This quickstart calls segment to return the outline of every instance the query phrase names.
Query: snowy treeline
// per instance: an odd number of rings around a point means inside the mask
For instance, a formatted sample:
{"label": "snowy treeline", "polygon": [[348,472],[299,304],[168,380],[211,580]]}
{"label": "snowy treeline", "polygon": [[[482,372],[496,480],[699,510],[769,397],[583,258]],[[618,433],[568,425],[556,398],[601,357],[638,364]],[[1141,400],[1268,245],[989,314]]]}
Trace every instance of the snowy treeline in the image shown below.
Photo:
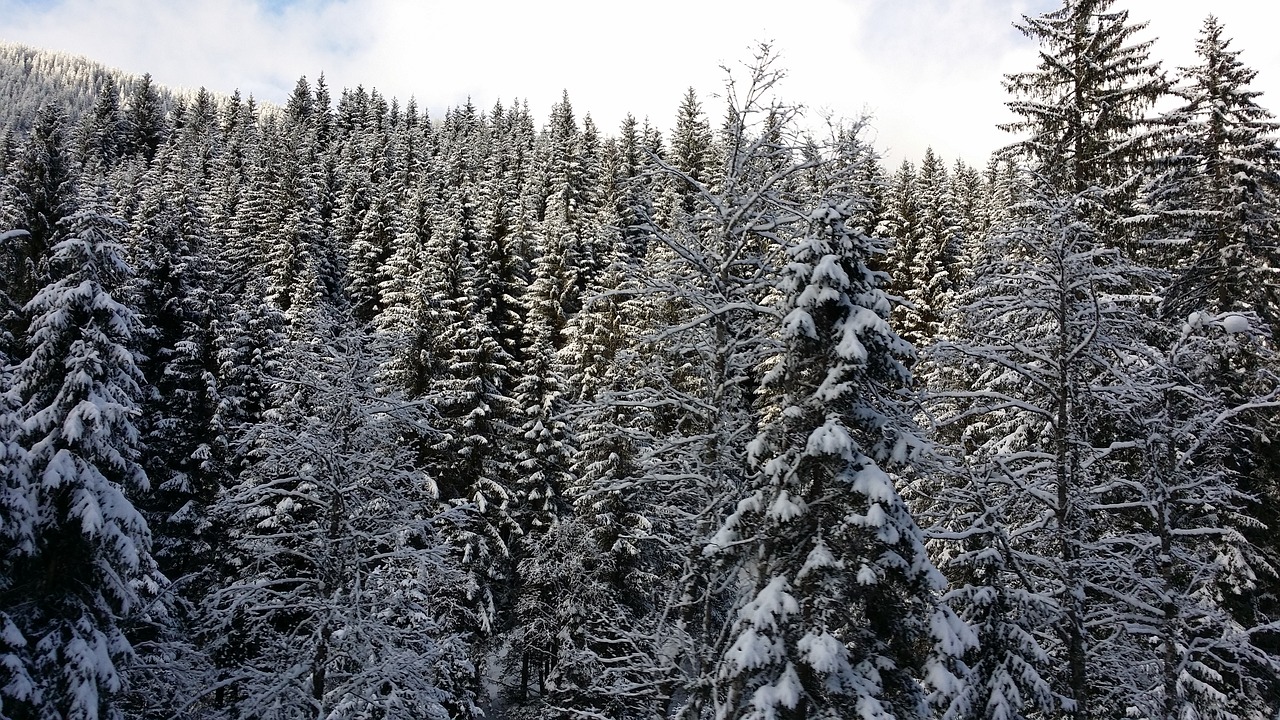
{"label": "snowy treeline", "polygon": [[1193,67],[1163,71],[1110,0],[1071,0],[1019,25],[1042,48],[1039,65],[1009,78],[1012,144],[981,170],[927,156],[888,172],[852,122],[816,136],[774,89],[782,73],[767,46],[726,86],[729,114],[713,123],[690,89],[668,134],[630,118],[608,135],[563,97],[540,129],[525,104],[454,108],[439,119],[360,87],[338,93],[303,78],[283,111],[263,112],[239,95],[168,100],[148,81],[125,87],[95,74],[96,100],[80,118],[60,101],[18,104],[25,119],[0,150],[0,718],[830,718],[1267,720],[1280,711],[1276,434],[1280,156],[1272,123],[1219,23],[1206,20]]}
{"label": "snowy treeline", "polygon": [[[0,97],[5,99],[0,105],[0,131],[28,132],[35,119],[35,110],[45,104],[57,104],[72,121],[77,121],[91,109],[105,85],[112,82],[124,95],[136,94],[140,85],[152,83],[149,76],[136,77],[95,63],[85,58],[39,50],[27,46],[0,42]],[[155,90],[167,108],[174,98],[193,94],[156,86]]]}

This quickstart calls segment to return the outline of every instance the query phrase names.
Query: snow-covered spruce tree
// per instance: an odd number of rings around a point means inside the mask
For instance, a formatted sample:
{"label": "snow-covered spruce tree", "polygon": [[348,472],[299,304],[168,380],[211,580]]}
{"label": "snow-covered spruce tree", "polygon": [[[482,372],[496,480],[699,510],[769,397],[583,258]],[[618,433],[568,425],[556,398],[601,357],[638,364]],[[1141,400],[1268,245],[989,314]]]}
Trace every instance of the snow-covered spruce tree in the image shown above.
{"label": "snow-covered spruce tree", "polygon": [[536,204],[528,197],[534,173],[534,137],[533,122],[526,107],[513,105],[509,110],[496,105],[490,116],[490,146],[480,190],[481,229],[484,234],[493,239],[492,256],[486,261],[496,264],[495,278],[499,284],[493,313],[504,349],[516,360],[522,359],[524,313],[528,311],[522,298],[531,280],[536,226],[531,205]]}
{"label": "snow-covered spruce tree", "polygon": [[913,261],[920,251],[920,195],[917,191],[916,167],[905,159],[888,180],[885,195],[884,211],[874,232],[890,241],[887,257],[880,261],[891,277],[893,293],[897,301],[894,306],[895,325],[904,329],[904,333],[910,338],[918,335],[919,325],[918,318],[914,318],[913,306],[905,299],[909,291],[924,286],[925,278],[919,277]]}
{"label": "snow-covered spruce tree", "polygon": [[522,531],[511,550],[516,564],[512,643],[508,663],[519,663],[520,684],[516,694],[520,701],[527,700],[530,688],[545,695],[546,679],[555,660],[557,639],[562,628],[556,608],[565,600],[558,576],[564,558],[556,556],[547,537],[568,513],[566,495],[572,488],[573,436],[565,415],[568,385],[558,353],[567,319],[561,300],[572,291],[572,277],[566,277],[563,257],[557,253],[541,254],[535,265],[535,280],[526,296],[528,308],[524,331],[526,339],[520,377],[514,391],[523,442],[519,446],[514,483]]}
{"label": "snow-covered spruce tree", "polygon": [[[34,508],[29,500],[23,469],[26,453],[19,443],[20,418],[15,411],[17,399],[12,392],[2,392],[0,396],[0,541],[6,549],[0,556],[0,596],[16,583],[14,561],[19,552],[34,548]],[[36,687],[20,652],[26,647],[26,641],[7,609],[0,609],[0,688],[0,717],[13,717],[12,703],[30,701]],[[13,337],[5,323],[0,325],[0,387],[11,388],[13,367],[10,352],[19,350],[13,344]],[[17,311],[0,285],[0,307],[6,312]],[[8,231],[15,236],[25,231]]]}
{"label": "snow-covered spruce tree", "polygon": [[475,631],[487,636],[504,629],[509,617],[513,573],[511,544],[521,533],[515,464],[520,436],[514,392],[515,363],[503,348],[495,316],[497,285],[488,242],[476,228],[473,186],[456,189],[456,196],[447,201],[453,217],[446,219],[434,234],[433,241],[452,251],[440,259],[453,265],[432,267],[448,282],[433,282],[437,317],[428,319],[442,328],[434,344],[439,370],[433,379],[428,396],[439,412],[439,436],[431,447],[430,459],[443,500],[472,509],[453,537],[468,577],[458,588],[475,610]]}
{"label": "snow-covered spruce tree", "polygon": [[648,717],[661,713],[661,688],[654,664],[637,661],[652,650],[654,638],[635,630],[652,624],[664,605],[663,547],[644,511],[662,506],[660,487],[638,485],[640,448],[654,445],[654,413],[647,403],[633,403],[628,389],[649,384],[634,375],[639,369],[650,373],[653,364],[634,343],[648,332],[636,325],[649,317],[637,278],[646,231],[642,225],[651,201],[635,121],[624,121],[622,145],[608,174],[621,186],[612,189],[616,231],[606,268],[589,287],[582,309],[568,320],[556,364],[566,377],[567,416],[575,446],[564,501],[573,507],[539,542],[540,562],[529,569],[541,572],[540,583],[555,600],[551,609],[559,626],[543,704],[558,716],[592,711],[611,717]]}
{"label": "snow-covered spruce tree", "polygon": [[207,143],[187,142],[193,137],[208,137],[193,123],[188,123],[173,141],[164,143],[144,177],[131,242],[137,268],[128,290],[138,309],[143,327],[139,335],[139,348],[145,358],[140,365],[148,380],[147,395],[141,402],[144,416],[139,424],[145,448],[145,467],[155,488],[146,507],[156,539],[155,555],[162,571],[174,581],[206,566],[212,546],[204,537],[205,511],[216,494],[220,479],[209,465],[213,435],[211,424],[217,401],[212,372],[216,367],[211,326],[217,310],[214,291],[217,269],[207,222],[201,208],[201,162],[182,147],[206,147]]}
{"label": "snow-covered spruce tree", "polygon": [[[581,599],[566,591],[566,577],[583,577],[581,555],[592,555],[582,545],[581,526],[566,529],[572,494],[578,489],[573,470],[576,452],[575,430],[567,412],[574,388],[569,376],[580,358],[579,347],[569,328],[576,318],[591,312],[579,307],[587,297],[601,292],[601,282],[610,277],[611,239],[600,226],[602,168],[598,132],[588,115],[570,159],[580,186],[572,209],[553,198],[543,228],[548,228],[534,265],[534,281],[525,294],[526,317],[521,377],[515,395],[523,417],[524,444],[519,455],[522,535],[513,550],[517,566],[518,591],[514,607],[514,637],[520,642],[520,697],[524,700],[533,689],[541,702],[548,702],[550,686],[558,686],[561,678],[573,675],[577,668],[557,668],[565,651],[576,652],[579,611]],[[576,247],[576,268],[567,264],[565,248]]]}
{"label": "snow-covered spruce tree", "polygon": [[79,161],[87,172],[101,176],[112,169],[126,151],[125,119],[122,111],[119,87],[114,78],[108,77],[103,83],[93,107],[85,119],[78,138]]}
{"label": "snow-covered spruce tree", "polygon": [[[8,392],[0,394],[0,540],[6,549],[0,557],[0,595],[5,597],[17,582],[15,562],[19,555],[34,548],[34,508],[29,500],[23,469],[26,453],[18,442],[19,418],[12,407],[16,399]],[[13,617],[7,606],[0,610],[0,689],[0,717],[10,718],[18,714],[14,707],[23,708],[40,696],[25,658],[28,642],[21,629],[15,622],[24,620],[22,616]],[[11,368],[6,357],[0,357],[0,379],[6,388],[11,386]]]}
{"label": "snow-covered spruce tree", "polygon": [[[581,508],[591,510],[612,529],[594,536],[611,541],[600,557],[661,579],[657,613],[645,617],[642,603],[619,603],[617,616],[642,618],[630,632],[630,659],[611,662],[603,652],[595,656],[617,686],[591,688],[633,704],[634,712],[658,702],[668,716],[695,717],[714,711],[725,634],[742,599],[735,568],[702,551],[743,493],[752,470],[746,465],[747,445],[758,432],[753,407],[762,361],[776,344],[763,330],[774,311],[765,301],[785,260],[783,250],[806,223],[805,177],[818,165],[794,130],[795,109],[769,101],[780,75],[768,48],[762,49],[745,84],[730,87],[731,110],[721,144],[723,164],[710,187],[657,158],[658,172],[686,185],[697,212],[651,222],[641,284],[629,293],[638,301],[628,322],[641,335],[633,351],[618,351],[614,361],[630,363],[619,386],[600,393],[582,409],[602,417],[609,406],[626,429],[627,447],[613,459],[602,457],[583,463]],[[581,423],[584,455],[596,453],[587,423]],[[619,471],[630,477],[619,483]]]}
{"label": "snow-covered spruce tree", "polygon": [[998,221],[997,203],[990,180],[976,169],[959,160],[955,164],[951,173],[948,191],[953,200],[956,213],[956,238],[954,264],[947,274],[952,294],[950,307],[941,316],[940,333],[945,335],[950,331],[949,322],[955,315],[955,310],[964,302],[963,295],[973,287],[978,269],[983,261],[985,240],[992,232]]}
{"label": "snow-covered spruce tree", "polygon": [[956,282],[952,275],[959,254],[962,235],[955,198],[951,191],[948,173],[941,159],[928,148],[918,170],[912,175],[907,165],[895,175],[893,189],[895,196],[892,204],[902,224],[896,229],[900,237],[894,255],[895,284],[902,294],[904,302],[897,312],[902,318],[903,337],[918,347],[928,344],[938,334],[944,318],[954,304]]}
{"label": "snow-covered spruce tree", "polygon": [[180,669],[202,661],[192,643],[196,621],[193,603],[212,585],[220,540],[209,519],[209,509],[229,471],[215,419],[218,405],[215,346],[219,305],[216,286],[225,273],[214,253],[213,238],[203,209],[209,157],[219,145],[212,98],[207,93],[189,108],[184,122],[161,147],[139,179],[128,248],[137,270],[126,286],[127,296],[138,312],[139,327],[136,333],[140,368],[147,381],[139,401],[138,429],[141,435],[141,461],[153,488],[138,504],[153,533],[153,554],[159,569],[172,583],[165,597],[172,611],[160,622],[140,628],[136,646],[140,656],[131,673],[127,714],[133,717],[166,717],[178,697],[189,697],[199,674]]}
{"label": "snow-covered spruce tree", "polygon": [[[714,187],[718,161],[713,134],[694,89],[690,87],[682,98],[671,134],[670,145],[664,157],[665,161],[695,182],[707,187]],[[658,201],[658,211],[660,219],[670,222],[679,217],[690,217],[700,210],[698,192],[684,181],[672,176],[663,176],[662,194]]]}
{"label": "snow-covered spruce tree", "polygon": [[1145,25],[1130,23],[1127,11],[1112,8],[1116,0],[1063,0],[1062,7],[1035,17],[1024,16],[1017,29],[1040,44],[1040,61],[1036,70],[1008,75],[1004,85],[1014,98],[1007,106],[1020,118],[1002,127],[1022,137],[1010,149],[1037,170],[1040,183],[1074,195],[1096,187],[1103,192],[1093,194],[1086,218],[1105,234],[1117,231],[1117,223],[1133,214],[1131,205],[1140,187],[1143,153],[1149,141],[1144,114],[1168,87],[1156,64],[1149,59],[1150,41],[1132,42]]}
{"label": "snow-covered spruce tree", "polygon": [[437,190],[431,177],[436,167],[430,146],[430,123],[415,114],[394,136],[400,159],[392,181],[392,190],[395,198],[387,258],[377,272],[382,279],[377,289],[380,312],[374,322],[375,341],[385,348],[381,353],[387,358],[379,373],[381,380],[413,397],[422,397],[430,378],[426,365],[434,339],[425,317],[428,297],[426,278],[430,270],[426,250],[433,231],[433,206],[437,205]]}
{"label": "snow-covered spruce tree", "polygon": [[214,340],[218,394],[218,404],[211,423],[216,432],[215,449],[230,476],[238,475],[241,459],[237,449],[245,429],[262,421],[264,414],[271,406],[270,378],[278,375],[287,321],[281,312],[267,300],[266,280],[259,278],[248,283],[242,294],[224,309],[217,323]]}
{"label": "snow-covered spruce tree", "polygon": [[1256,102],[1260,93],[1248,88],[1258,73],[1243,65],[1217,19],[1208,17],[1196,42],[1197,65],[1182,69],[1175,93],[1184,103],[1163,116],[1154,176],[1146,189],[1144,210],[1152,215],[1153,235],[1164,245],[1173,245],[1164,264],[1176,274],[1163,305],[1169,314],[1180,319],[1195,310],[1257,312],[1275,332],[1280,329],[1280,297],[1273,269],[1280,265],[1274,239],[1280,232],[1280,151],[1275,136],[1278,125],[1267,110]]}
{"label": "snow-covered spruce tree", "polygon": [[1017,516],[1017,504],[1024,500],[1000,490],[1000,483],[966,469],[946,473],[944,465],[931,468],[942,476],[943,482],[928,488],[926,498],[916,498],[917,516],[936,524],[926,530],[926,537],[952,587],[943,600],[972,628],[977,640],[962,655],[967,671],[962,689],[949,699],[942,716],[948,720],[1014,720],[1054,713],[1061,705],[1048,680],[1049,656],[1037,636],[1058,614],[1058,604],[1022,569],[1022,558],[1011,549],[1007,518]]}
{"label": "snow-covered spruce tree", "polygon": [[225,104],[221,117],[222,149],[210,162],[209,190],[202,197],[203,208],[211,233],[218,239],[217,260],[224,273],[216,279],[218,288],[232,298],[240,297],[249,278],[256,275],[249,270],[260,265],[263,256],[256,229],[263,217],[258,213],[265,210],[262,206],[252,213],[249,203],[249,190],[262,143],[255,105],[251,98],[245,103],[237,91]]}
{"label": "snow-covered spruce tree", "polygon": [[[6,190],[9,196],[4,198],[5,204],[11,204],[18,229],[26,230],[25,234],[6,235],[2,248],[6,291],[12,302],[19,306],[25,305],[47,281],[47,269],[41,266],[48,259],[49,251],[62,220],[75,211],[74,159],[71,154],[67,135],[65,114],[55,105],[45,105],[39,110],[33,128],[11,168]],[[23,329],[19,318],[9,318],[18,324],[12,330],[19,335]]]}
{"label": "snow-covered spruce tree", "polygon": [[218,670],[201,696],[192,698],[187,710],[202,717],[315,718],[436,718],[472,716],[474,710],[467,689],[473,671],[456,630],[460,612],[450,597],[461,578],[440,526],[454,521],[444,516],[431,479],[414,468],[413,449],[399,439],[422,432],[422,404],[375,393],[372,382],[376,360],[362,349],[368,339],[343,328],[342,321],[318,314],[306,316],[307,332],[298,332],[273,383],[274,405],[244,438],[247,467],[221,497],[217,511],[231,532],[230,558],[236,575],[207,598],[208,648]]}
{"label": "snow-covered spruce tree", "polygon": [[889,300],[883,289],[886,278],[865,265],[878,248],[859,228],[846,225],[860,200],[832,186],[810,214],[808,232],[788,245],[774,300],[780,349],[768,359],[759,395],[760,432],[746,449],[753,472],[735,509],[703,552],[739,568],[747,584],[729,628],[715,678],[715,718],[904,717],[926,717],[925,679],[945,696],[958,690],[956,659],[972,641],[971,631],[938,601],[946,582],[926,557],[923,537],[885,468],[903,468],[924,444],[896,393],[907,384],[911,347],[888,327]]}
{"label": "snow-covered spruce tree", "polygon": [[714,560],[700,551],[738,497],[746,478],[745,447],[756,433],[751,409],[761,361],[772,342],[760,332],[761,319],[773,311],[763,302],[775,279],[786,237],[803,223],[802,200],[790,189],[815,162],[800,155],[802,144],[793,125],[798,110],[771,99],[782,73],[770,48],[762,46],[741,84],[729,79],[729,118],[724,135],[723,166],[711,174],[712,186],[662,160],[656,160],[656,174],[682,187],[677,195],[688,201],[671,207],[671,217],[652,224],[639,295],[646,303],[639,357],[628,392],[612,394],[611,402],[646,405],[653,419],[638,459],[637,498],[658,503],[633,509],[647,518],[660,561],[669,596],[658,626],[648,630],[665,689],[673,714],[691,718],[710,706],[710,683],[719,662],[717,643],[735,595]]}
{"label": "snow-covered spruce tree", "polygon": [[324,222],[327,189],[317,135],[317,124],[306,82],[302,79],[295,90],[284,118],[263,128],[263,146],[245,210],[254,215],[252,228],[263,256],[264,270],[269,280],[270,299],[291,318],[314,309],[321,303],[341,302],[341,261],[330,241]]}
{"label": "snow-covered spruce tree", "polygon": [[8,717],[120,718],[115,698],[122,688],[121,673],[133,654],[124,628],[163,581],[150,557],[150,532],[132,500],[148,488],[147,477],[137,461],[139,437],[134,421],[142,377],[135,364],[132,335],[137,323],[132,311],[112,297],[129,272],[115,238],[124,232],[122,224],[102,212],[98,199],[90,196],[60,223],[45,262],[51,281],[26,304],[28,353],[14,366],[7,402],[16,421],[9,424],[25,454],[8,453],[5,471],[21,495],[27,511],[23,526],[5,529],[18,542],[4,550],[0,604],[7,614],[4,667],[9,679],[3,689]]}
{"label": "snow-covered spruce tree", "polygon": [[151,73],[146,73],[134,87],[126,104],[124,121],[126,134],[126,149],[128,153],[149,162],[154,156],[166,137],[169,129],[166,120],[164,102],[152,81]]}
{"label": "snow-covered spruce tree", "polygon": [[397,228],[390,256],[380,271],[386,278],[379,287],[379,302],[383,310],[374,322],[376,342],[385,345],[386,364],[378,371],[383,382],[414,397],[421,397],[431,380],[428,366],[431,349],[437,338],[431,334],[426,316],[428,305],[426,278],[428,271],[427,246],[433,232],[429,198],[426,189],[420,186],[413,189],[403,205],[398,209],[395,224]]}
{"label": "snow-covered spruce tree", "polygon": [[346,291],[357,319],[363,322],[370,322],[380,311],[378,287],[383,279],[379,272],[392,251],[394,209],[398,204],[391,182],[392,167],[411,159],[393,157],[386,102],[375,90],[367,101],[350,110],[352,127],[347,128],[334,151],[326,154],[337,156],[334,171],[335,193],[332,223],[333,241],[339,252],[345,254],[345,277]]}

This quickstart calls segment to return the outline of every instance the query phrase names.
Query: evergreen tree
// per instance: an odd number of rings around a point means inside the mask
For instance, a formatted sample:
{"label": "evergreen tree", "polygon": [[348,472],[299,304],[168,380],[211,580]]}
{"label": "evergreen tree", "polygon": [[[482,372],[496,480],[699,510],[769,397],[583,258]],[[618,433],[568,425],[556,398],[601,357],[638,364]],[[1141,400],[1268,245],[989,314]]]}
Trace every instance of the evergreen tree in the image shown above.
{"label": "evergreen tree", "polygon": [[1275,681],[1280,655],[1260,647],[1254,635],[1274,631],[1274,623],[1243,625],[1231,611],[1236,599],[1253,591],[1266,562],[1242,532],[1240,518],[1250,499],[1241,489],[1235,457],[1242,437],[1249,437],[1248,415],[1277,408],[1274,388],[1264,397],[1242,397],[1222,382],[1223,370],[1256,353],[1256,315],[1193,313],[1178,333],[1164,333],[1164,345],[1128,393],[1139,396],[1127,398],[1145,431],[1142,481],[1125,488],[1128,501],[1148,511],[1150,522],[1116,533],[1128,543],[1147,550],[1138,557],[1140,573],[1150,579],[1126,592],[1122,616],[1132,623],[1134,635],[1149,635],[1161,668],[1137,706],[1150,717],[1261,717],[1276,712]]}
{"label": "evergreen tree", "polygon": [[149,484],[138,461],[138,431],[133,422],[142,378],[134,361],[133,336],[137,321],[132,311],[112,297],[129,271],[115,238],[124,231],[119,222],[104,214],[92,198],[60,223],[47,265],[52,280],[27,303],[29,353],[15,366],[8,397],[17,419],[17,443],[26,451],[24,456],[7,455],[6,477],[15,478],[31,514],[13,533],[19,542],[4,551],[3,602],[7,615],[4,664],[13,684],[4,686],[12,716],[83,718],[120,717],[115,698],[122,688],[121,673],[133,654],[125,628],[163,581],[151,560],[149,528],[133,503]]}
{"label": "evergreen tree", "polygon": [[877,233],[891,241],[885,269],[891,277],[893,290],[897,300],[894,308],[896,325],[902,327],[907,335],[916,340],[920,330],[918,321],[912,322],[913,307],[907,299],[908,294],[924,285],[925,278],[919,278],[914,260],[920,252],[920,199],[917,191],[916,167],[909,161],[905,159],[889,179],[886,191],[884,213],[875,229]]}
{"label": "evergreen tree", "polygon": [[[912,430],[908,414],[893,399],[894,389],[908,382],[909,346],[888,327],[889,300],[880,287],[884,279],[864,262],[874,251],[871,239],[847,226],[857,199],[828,197],[810,215],[810,231],[786,249],[790,261],[780,277],[776,302],[781,349],[768,360],[762,388],[760,433],[747,449],[754,473],[735,509],[704,552],[737,561],[751,584],[734,620],[719,669],[716,717],[920,717],[924,703],[917,671],[949,694],[959,682],[951,668],[971,640],[969,629],[936,601],[946,582],[927,560],[922,534],[882,465],[902,464],[923,444]],[[937,654],[927,659],[920,653],[931,646]]]}
{"label": "evergreen tree", "polygon": [[[978,477],[990,477],[964,502],[991,531],[1011,540],[1002,558],[1018,591],[1038,595],[1028,607],[1058,608],[1053,616],[1034,610],[1016,616],[1022,632],[1053,638],[1045,647],[1055,672],[1045,677],[1071,717],[1095,717],[1107,707],[1129,707],[1144,691],[1143,639],[1124,624],[1126,596],[1150,577],[1135,558],[1136,549],[1117,545],[1116,535],[1137,520],[1123,498],[1128,476],[1144,467],[1138,448],[1143,436],[1130,389],[1146,385],[1138,379],[1149,355],[1146,338],[1157,331],[1150,319],[1154,301],[1134,288],[1156,283],[1149,273],[1129,263],[1120,251],[1106,246],[1084,217],[1099,200],[1045,197],[1021,210],[1026,213],[1001,244],[979,290],[964,310],[962,324],[970,329],[961,341],[939,343],[933,362],[966,372],[957,389],[934,388],[935,398],[953,406],[939,409],[941,425],[960,432],[956,442],[968,450]],[[1042,665],[1028,647],[1023,657],[1032,665]],[[1003,516],[989,516],[988,508],[1004,508]],[[1113,363],[1112,357],[1132,358],[1128,363]],[[954,525],[952,531],[973,532]]]}
{"label": "evergreen tree", "polygon": [[1007,75],[1004,85],[1014,98],[1007,106],[1020,118],[1003,127],[1022,136],[1011,149],[1028,162],[1038,182],[1064,193],[1079,194],[1096,187],[1105,191],[1094,195],[1087,218],[1107,233],[1119,231],[1117,223],[1133,214],[1131,206],[1141,183],[1141,160],[1148,144],[1144,114],[1168,89],[1159,67],[1149,59],[1150,41],[1132,42],[1145,25],[1130,23],[1128,11],[1112,9],[1115,0],[1065,0],[1060,8],[1035,17],[1025,16],[1017,28],[1040,45],[1041,55],[1037,70]]}
{"label": "evergreen tree", "polygon": [[1158,172],[1147,188],[1147,206],[1160,244],[1176,243],[1173,256],[1163,263],[1176,273],[1163,308],[1175,317],[1183,318],[1193,310],[1256,312],[1270,324],[1273,334],[1280,329],[1280,299],[1271,269],[1280,264],[1273,239],[1280,231],[1280,151],[1274,136],[1277,126],[1270,113],[1256,102],[1259,92],[1248,89],[1257,73],[1242,64],[1218,20],[1208,17],[1195,46],[1200,64],[1182,70],[1182,82],[1175,92],[1184,104],[1162,116],[1163,131],[1155,167]]}
{"label": "evergreen tree", "polygon": [[[1257,73],[1243,65],[1218,20],[1208,17],[1196,43],[1197,65],[1180,70],[1180,82],[1174,92],[1183,103],[1162,117],[1160,141],[1144,200],[1149,240],[1162,251],[1159,261],[1173,273],[1160,309],[1171,321],[1236,314],[1261,317],[1261,330],[1274,337],[1277,329],[1276,283],[1272,277],[1277,258],[1273,240],[1278,230],[1279,153],[1274,136],[1277,125],[1256,101],[1259,93],[1248,88]],[[1241,420],[1227,437],[1226,466],[1237,490],[1255,498],[1237,521],[1226,523],[1250,541],[1266,548],[1274,568],[1277,549],[1272,534],[1253,525],[1255,521],[1273,527],[1277,518],[1271,511],[1277,491],[1273,443],[1274,413],[1255,413]],[[1226,405],[1245,403],[1269,387],[1275,363],[1248,343],[1229,361],[1221,361],[1214,379],[1201,378]],[[1275,574],[1259,570],[1259,582],[1233,596],[1237,618],[1247,627],[1275,615]],[[1277,646],[1271,633],[1260,633],[1255,642],[1275,653]]]}
{"label": "evergreen tree", "polygon": [[107,78],[100,91],[91,113],[86,120],[80,142],[80,153],[81,163],[91,169],[89,172],[103,173],[111,169],[123,154],[126,148],[125,123],[120,100],[120,94],[118,86],[113,78]]}
{"label": "evergreen tree", "polygon": [[431,397],[440,413],[440,438],[432,450],[442,498],[456,504],[469,506],[473,512],[455,538],[469,576],[462,589],[474,607],[478,631],[486,636],[503,628],[508,619],[510,581],[512,577],[511,546],[522,531],[519,521],[519,497],[514,488],[516,443],[520,435],[514,398],[514,362],[502,347],[494,317],[496,283],[485,241],[476,230],[471,188],[464,188],[457,219],[438,233],[457,250],[452,257],[453,284],[435,299],[444,312],[437,319],[443,332],[438,338],[439,374],[434,378]]}
{"label": "evergreen tree", "polygon": [[164,106],[157,90],[153,84],[150,73],[146,73],[135,86],[130,96],[126,111],[125,124],[128,139],[127,143],[129,152],[148,161],[152,159],[164,140],[167,132]]}
{"label": "evergreen tree", "polygon": [[5,266],[6,290],[12,302],[24,306],[46,282],[49,271],[43,266],[61,223],[74,212],[76,192],[75,177],[76,166],[69,150],[65,114],[56,106],[44,105],[14,167],[11,185],[18,229],[26,230],[25,234],[7,236],[5,246]]}
{"label": "evergreen tree", "polygon": [[179,142],[168,142],[159,150],[144,180],[132,244],[138,267],[129,288],[140,313],[139,349],[145,358],[140,365],[149,382],[145,398],[139,398],[144,418],[139,424],[145,448],[145,467],[155,489],[145,507],[151,514],[151,527],[157,538],[155,554],[162,571],[174,580],[205,568],[213,547],[206,535],[206,511],[216,495],[220,479],[209,463],[214,439],[211,424],[216,406],[214,343],[211,326],[217,312],[213,285],[217,264],[213,261],[206,221],[201,208],[201,160],[181,151]]}

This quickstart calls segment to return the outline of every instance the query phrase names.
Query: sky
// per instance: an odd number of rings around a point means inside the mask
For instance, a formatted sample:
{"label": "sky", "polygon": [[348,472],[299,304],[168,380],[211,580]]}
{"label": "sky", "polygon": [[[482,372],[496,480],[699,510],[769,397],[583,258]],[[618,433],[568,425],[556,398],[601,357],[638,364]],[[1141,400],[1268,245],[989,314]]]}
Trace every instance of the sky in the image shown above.
{"label": "sky", "polygon": [[[164,85],[226,93],[236,89],[266,101],[282,103],[301,75],[313,79],[323,72],[331,89],[363,85],[404,101],[412,96],[435,117],[470,97],[480,108],[524,98],[540,123],[566,90],[578,116],[588,112],[604,131],[613,132],[627,112],[668,128],[686,88],[695,87],[714,125],[719,125],[726,68],[739,73],[759,42],[771,42],[788,74],[778,90],[785,101],[805,105],[815,126],[824,114],[847,118],[870,115],[870,136],[890,164],[920,157],[928,146],[944,157],[982,165],[990,152],[1012,139],[995,126],[1008,117],[1002,75],[1035,67],[1037,47],[1012,26],[1024,14],[1034,15],[1058,7],[1057,0],[789,0],[785,12],[777,0],[523,0],[0,0],[0,39],[81,55],[134,74],[149,72]],[[1118,0],[1116,7],[1149,24],[1137,39],[1155,39],[1153,54],[1171,68],[1192,63],[1195,38],[1210,4],[1248,66],[1260,71],[1254,89],[1263,91],[1262,104],[1280,113],[1280,45],[1271,37],[1280,25],[1280,2],[1255,0]]]}

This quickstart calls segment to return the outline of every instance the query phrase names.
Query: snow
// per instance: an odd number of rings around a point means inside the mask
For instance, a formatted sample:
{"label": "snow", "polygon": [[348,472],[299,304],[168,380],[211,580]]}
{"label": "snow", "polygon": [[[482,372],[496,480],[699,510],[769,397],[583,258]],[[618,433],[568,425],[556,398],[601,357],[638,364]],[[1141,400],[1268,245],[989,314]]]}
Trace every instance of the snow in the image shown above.
{"label": "snow", "polygon": [[0,614],[0,641],[3,641],[9,648],[18,648],[26,646],[26,641],[18,627],[11,622],[6,615]]}
{"label": "snow", "polygon": [[886,515],[881,505],[877,502],[872,502],[865,517],[866,525],[873,527],[879,527],[885,524],[886,519]]}
{"label": "snow", "polygon": [[868,459],[863,458],[864,466],[856,473],[853,484],[853,489],[857,492],[861,493],[874,502],[892,503],[896,493],[893,484],[886,473]]}
{"label": "snow", "polygon": [[1224,331],[1230,334],[1241,334],[1250,332],[1250,324],[1247,318],[1238,314],[1226,314],[1220,318],[1219,322]]}
{"label": "snow", "polygon": [[836,287],[843,288],[849,286],[850,280],[842,265],[840,256],[832,254],[826,254],[814,269],[810,282],[815,283],[820,283],[827,280]]}
{"label": "snow", "polygon": [[843,425],[837,418],[829,417],[825,423],[810,434],[806,444],[806,453],[813,456],[824,455],[843,457],[850,453],[854,446],[854,442]]}
{"label": "snow", "polygon": [[813,630],[808,633],[796,644],[805,663],[819,673],[830,674],[847,665],[847,649],[838,639],[826,632]]}
{"label": "snow", "polygon": [[726,666],[724,672],[742,673],[742,671],[766,666],[783,656],[784,648],[781,642],[760,634],[755,628],[749,627],[739,634],[732,646],[725,653]]}
{"label": "snow", "polygon": [[65,484],[74,484],[79,474],[78,467],[74,457],[67,449],[60,449],[50,460],[42,476],[42,483],[46,489],[55,489],[61,487]]}
{"label": "snow", "polygon": [[788,338],[803,337],[816,338],[816,329],[814,321],[808,311],[802,307],[797,307],[787,314],[783,322],[783,337]]}
{"label": "snow", "polygon": [[754,599],[740,610],[739,615],[744,622],[755,628],[778,630],[778,620],[798,612],[799,606],[796,600],[790,593],[790,586],[784,576],[775,576],[765,587],[758,592]]}
{"label": "snow", "polygon": [[815,570],[829,567],[838,569],[844,567],[843,561],[837,560],[823,540],[819,538],[813,549],[809,553],[803,566],[797,574],[797,580],[802,579]]}
{"label": "snow", "polygon": [[753,693],[752,703],[761,717],[768,718],[778,717],[774,708],[779,705],[791,709],[797,706],[803,689],[794,667],[791,663],[787,663],[786,668],[780,678],[773,684],[760,687]]}
{"label": "snow", "polygon": [[803,499],[792,500],[787,490],[782,489],[767,513],[767,517],[786,523],[804,514],[804,503]]}

